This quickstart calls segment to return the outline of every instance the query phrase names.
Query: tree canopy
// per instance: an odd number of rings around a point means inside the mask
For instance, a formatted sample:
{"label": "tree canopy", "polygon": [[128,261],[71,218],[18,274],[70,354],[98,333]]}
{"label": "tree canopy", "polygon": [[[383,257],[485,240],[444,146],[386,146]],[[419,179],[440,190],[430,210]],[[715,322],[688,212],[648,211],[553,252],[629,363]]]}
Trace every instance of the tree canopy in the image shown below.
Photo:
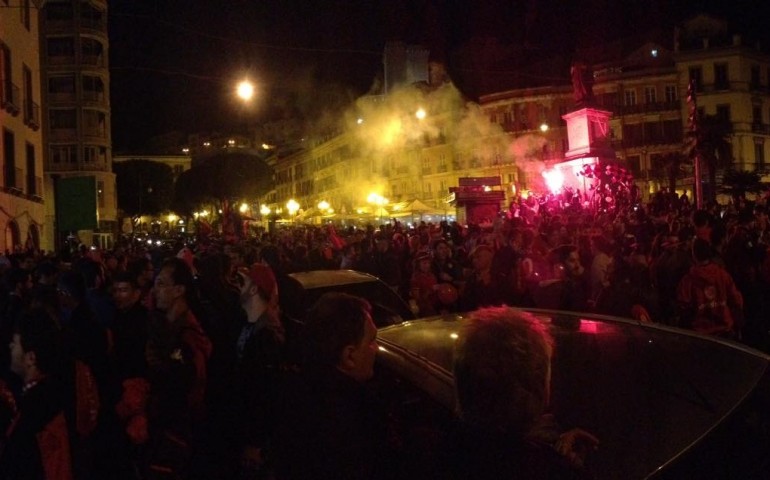
{"label": "tree canopy", "polygon": [[236,153],[224,153],[207,157],[178,177],[173,202],[173,208],[177,213],[188,214],[194,211],[202,204],[208,202],[222,203],[228,201],[247,199],[254,199],[265,194],[273,187],[273,171],[258,155],[238,152]]}
{"label": "tree canopy", "polygon": [[173,171],[168,165],[145,159],[134,159],[123,162],[113,162],[113,171],[116,175],[116,182],[118,206],[128,216],[144,215],[158,215],[168,210],[173,196],[174,186]]}

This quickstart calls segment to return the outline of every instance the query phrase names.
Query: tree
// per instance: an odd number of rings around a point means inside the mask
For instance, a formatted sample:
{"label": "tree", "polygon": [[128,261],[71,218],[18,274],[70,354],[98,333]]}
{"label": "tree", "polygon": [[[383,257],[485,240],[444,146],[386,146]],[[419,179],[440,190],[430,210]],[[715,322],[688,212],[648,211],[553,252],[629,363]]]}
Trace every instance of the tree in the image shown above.
{"label": "tree", "polygon": [[676,189],[677,180],[685,165],[690,163],[686,155],[678,151],[667,153],[659,157],[656,157],[653,167],[654,171],[659,173],[658,178],[667,180],[669,192],[674,192]]}
{"label": "tree", "polygon": [[716,199],[716,181],[717,171],[729,167],[732,163],[732,148],[730,140],[731,132],[731,127],[729,123],[714,115],[705,115],[697,119],[697,127],[687,134],[690,140],[689,155],[693,159],[698,155],[707,171],[709,188],[707,192],[708,196],[707,200],[713,203]]}
{"label": "tree", "polygon": [[755,171],[748,171],[736,170],[731,168],[725,172],[720,190],[720,192],[731,196],[735,205],[737,205],[740,198],[744,198],[746,193],[760,193],[767,187],[761,180],[761,175]]}
{"label": "tree", "polygon": [[255,199],[265,194],[272,188],[273,180],[273,171],[258,155],[238,152],[217,154],[204,159],[192,168],[181,174],[178,178],[173,203],[174,209],[177,213],[189,215],[204,203],[218,203],[220,207],[234,201],[246,199]]}
{"label": "tree", "polygon": [[165,164],[145,159],[134,159],[123,162],[114,162],[113,171],[116,175],[116,182],[118,206],[126,215],[134,216],[143,215],[158,215],[168,210],[173,196],[174,184],[172,168]]}

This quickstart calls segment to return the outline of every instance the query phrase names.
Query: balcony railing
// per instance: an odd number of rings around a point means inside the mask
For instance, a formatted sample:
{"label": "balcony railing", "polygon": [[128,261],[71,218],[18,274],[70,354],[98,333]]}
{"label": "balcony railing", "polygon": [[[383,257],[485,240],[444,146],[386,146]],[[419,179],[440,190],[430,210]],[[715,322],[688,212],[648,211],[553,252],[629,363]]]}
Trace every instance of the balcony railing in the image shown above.
{"label": "balcony railing", "polygon": [[64,102],[74,102],[78,99],[75,92],[49,92],[48,97],[49,101],[53,103]]}
{"label": "balcony railing", "polygon": [[758,123],[752,123],[752,124],[751,128],[753,133],[763,134],[766,135],[770,135],[770,125],[766,124]]}
{"label": "balcony railing", "polygon": [[74,54],[49,54],[47,58],[49,65],[73,65],[77,62]]}
{"label": "balcony railing", "polygon": [[81,57],[81,63],[84,65],[98,66],[103,67],[104,65],[104,55],[100,54],[83,54]]}
{"label": "balcony railing", "polygon": [[104,91],[95,91],[83,90],[83,99],[87,101],[104,102]]}
{"label": "balcony railing", "polygon": [[0,106],[14,116],[18,115],[21,109],[21,95],[19,87],[7,80],[5,81],[0,81]]}
{"label": "balcony railing", "polygon": [[104,32],[108,31],[107,30],[107,21],[103,18],[81,18],[81,27],[87,28]]}
{"label": "balcony railing", "polygon": [[652,113],[666,111],[676,111],[681,108],[681,104],[679,100],[675,100],[675,101],[644,103],[633,105],[617,105],[613,107],[614,112],[619,115],[638,114]]}
{"label": "balcony railing", "polygon": [[40,108],[38,104],[28,99],[25,99],[24,104],[24,123],[34,130],[38,130],[40,127]]}

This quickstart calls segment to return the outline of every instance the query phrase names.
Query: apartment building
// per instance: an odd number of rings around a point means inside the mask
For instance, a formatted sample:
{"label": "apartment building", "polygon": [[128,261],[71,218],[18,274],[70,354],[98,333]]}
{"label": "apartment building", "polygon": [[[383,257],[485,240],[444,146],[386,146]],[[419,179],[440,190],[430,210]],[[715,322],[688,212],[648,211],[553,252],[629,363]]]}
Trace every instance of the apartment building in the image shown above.
{"label": "apartment building", "polygon": [[45,190],[43,179],[43,138],[41,128],[41,89],[39,43],[39,11],[42,1],[28,0],[0,0],[2,11],[0,18],[0,160],[2,164],[0,177],[0,252],[31,248],[53,249],[51,230],[45,223],[46,213],[44,202]]}
{"label": "apartment building", "polygon": [[[96,197],[95,208],[88,228],[78,227],[77,234],[82,243],[110,246],[117,231],[117,203],[115,187],[115,176],[112,171],[112,151],[110,113],[107,8],[107,0],[48,0],[41,11],[41,31],[40,40],[43,95],[43,134],[46,148],[43,155],[46,175],[52,184],[51,195],[61,194],[67,179],[84,178],[92,179],[90,188]],[[47,226],[51,229],[63,230],[55,222],[54,211],[49,211]],[[90,199],[83,208],[94,209]],[[65,205],[57,206],[60,217]]]}

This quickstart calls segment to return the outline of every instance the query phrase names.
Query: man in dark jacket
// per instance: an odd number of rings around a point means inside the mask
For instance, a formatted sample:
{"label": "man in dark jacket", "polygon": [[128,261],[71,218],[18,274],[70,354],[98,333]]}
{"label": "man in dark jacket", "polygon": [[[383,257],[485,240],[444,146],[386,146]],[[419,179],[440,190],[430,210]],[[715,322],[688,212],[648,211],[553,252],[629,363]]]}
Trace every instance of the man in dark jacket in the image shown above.
{"label": "man in dark jacket", "polygon": [[7,442],[0,456],[0,479],[72,479],[71,457],[68,430],[63,408],[64,402],[59,376],[55,374],[62,362],[62,354],[60,333],[54,320],[42,308],[22,315],[18,323],[10,345],[11,357],[11,370],[21,377],[24,386],[19,405],[18,415],[8,432]]}
{"label": "man in dark jacket", "polygon": [[378,458],[383,458],[385,420],[364,383],[373,376],[373,366],[378,347],[376,340],[377,331],[370,314],[370,305],[364,300],[347,294],[329,293],[320,298],[309,314],[305,334],[305,361],[301,374],[289,380],[278,396],[274,448],[275,471],[277,479],[365,479],[376,478]]}

